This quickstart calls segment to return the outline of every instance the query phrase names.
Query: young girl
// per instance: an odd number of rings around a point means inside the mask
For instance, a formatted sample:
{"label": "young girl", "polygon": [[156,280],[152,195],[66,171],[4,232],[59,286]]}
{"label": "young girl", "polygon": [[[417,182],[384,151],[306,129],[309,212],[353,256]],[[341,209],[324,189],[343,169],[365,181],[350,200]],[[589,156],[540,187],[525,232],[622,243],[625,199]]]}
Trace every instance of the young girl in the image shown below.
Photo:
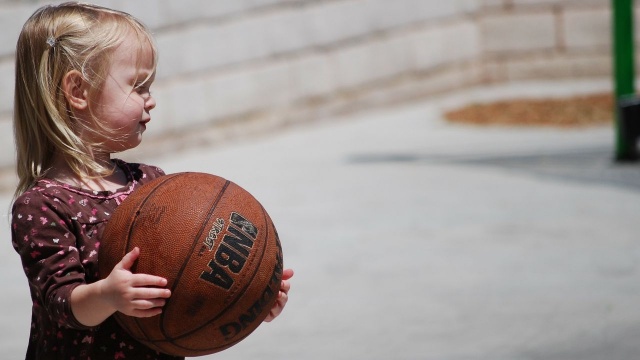
{"label": "young girl", "polygon": [[[126,13],[86,4],[67,3],[39,8],[26,22],[17,42],[14,123],[17,151],[17,171],[19,180],[12,212],[12,243],[21,257],[33,301],[31,331],[26,359],[177,359],[149,349],[128,336],[111,315],[117,311],[136,317],[157,316],[171,294],[166,279],[146,274],[133,274],[129,270],[141,252],[137,248],[128,253],[105,279],[98,280],[97,259],[102,231],[114,210],[129,194],[145,183],[164,174],[159,168],[112,159],[110,154],[136,147],[150,119],[150,112],[157,104],[149,92],[156,70],[157,52],[149,30],[137,20]],[[286,303],[292,270],[284,271],[279,298],[266,321],[279,315]]]}

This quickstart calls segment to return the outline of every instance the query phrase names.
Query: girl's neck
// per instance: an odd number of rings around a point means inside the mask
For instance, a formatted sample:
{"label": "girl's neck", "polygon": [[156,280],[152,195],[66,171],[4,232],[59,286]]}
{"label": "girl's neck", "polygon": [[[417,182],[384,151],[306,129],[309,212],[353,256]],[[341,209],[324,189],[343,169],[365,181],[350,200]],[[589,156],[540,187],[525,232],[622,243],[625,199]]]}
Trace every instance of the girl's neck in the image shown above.
{"label": "girl's neck", "polygon": [[52,167],[46,172],[46,178],[54,180],[68,185],[93,191],[115,191],[125,186],[128,180],[126,175],[121,168],[108,158],[103,164],[106,168],[113,167],[113,172],[109,175],[105,176],[87,177],[80,177],[73,171],[65,161],[56,161]]}

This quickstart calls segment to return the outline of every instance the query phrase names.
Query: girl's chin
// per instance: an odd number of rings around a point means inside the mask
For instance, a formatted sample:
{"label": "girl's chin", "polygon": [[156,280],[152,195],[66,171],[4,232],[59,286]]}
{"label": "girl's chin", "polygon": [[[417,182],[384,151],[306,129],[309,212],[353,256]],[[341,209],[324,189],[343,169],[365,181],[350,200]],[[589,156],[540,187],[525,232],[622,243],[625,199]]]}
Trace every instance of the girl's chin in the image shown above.
{"label": "girl's chin", "polygon": [[118,152],[122,152],[135,148],[141,144],[142,140],[142,134],[138,134],[140,135],[135,139],[129,139],[128,141],[119,143],[115,146],[114,147],[112,152],[116,153]]}

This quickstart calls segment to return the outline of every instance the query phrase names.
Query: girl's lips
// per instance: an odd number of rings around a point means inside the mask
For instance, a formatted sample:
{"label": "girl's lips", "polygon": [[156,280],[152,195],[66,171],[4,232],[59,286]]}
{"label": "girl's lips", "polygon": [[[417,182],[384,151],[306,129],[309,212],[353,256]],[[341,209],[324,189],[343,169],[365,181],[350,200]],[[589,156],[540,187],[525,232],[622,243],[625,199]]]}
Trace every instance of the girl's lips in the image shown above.
{"label": "girl's lips", "polygon": [[145,119],[147,120],[143,120],[139,122],[139,123],[143,130],[146,130],[146,124],[152,119]]}

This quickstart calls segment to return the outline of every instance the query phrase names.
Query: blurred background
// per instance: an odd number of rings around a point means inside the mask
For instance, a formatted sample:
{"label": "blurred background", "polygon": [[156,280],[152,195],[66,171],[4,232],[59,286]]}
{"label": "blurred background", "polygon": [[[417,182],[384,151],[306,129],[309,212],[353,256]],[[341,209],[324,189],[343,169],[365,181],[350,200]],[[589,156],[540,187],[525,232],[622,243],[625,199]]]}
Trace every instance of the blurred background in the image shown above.
{"label": "blurred background", "polygon": [[[482,84],[498,84],[524,80],[603,79],[608,82],[611,72],[611,1],[605,0],[393,0],[197,0],[175,1],[141,0],[102,0],[95,3],[127,11],[145,22],[155,33],[161,56],[153,92],[159,103],[146,139],[169,137],[200,132],[213,126],[232,123],[246,131],[260,131],[292,123],[307,122],[343,112],[382,106]],[[2,34],[0,41],[0,107],[0,147],[0,168],[10,168],[12,163],[11,118],[13,86],[13,55],[17,36],[25,19],[45,1],[2,0],[0,11]],[[183,142],[171,141],[171,147],[188,145]],[[208,144],[220,141],[209,139]]]}
{"label": "blurred background", "polygon": [[[168,172],[203,171],[230,178],[253,193],[267,207],[282,236],[286,266],[296,269],[290,304],[280,320],[263,326],[241,344],[209,358],[234,359],[562,359],[632,359],[640,354],[639,265],[640,166],[615,162],[616,134],[613,110],[612,1],[606,0],[136,0],[101,0],[94,3],[129,12],[147,24],[155,34],[161,57],[152,91],[158,102],[142,146],[121,155],[123,159],[157,164]],[[23,23],[44,1],[4,0],[0,2],[0,170],[1,205],[8,211],[14,186],[12,124],[14,46]],[[7,285],[0,299],[0,346],[11,360],[23,357],[27,342],[30,308],[28,289],[4,217],[0,249],[0,283]],[[555,102],[595,96],[586,102],[605,105],[585,112],[584,101],[563,117],[578,120],[566,125],[543,121],[559,111]],[[509,109],[516,102],[536,100],[554,109],[539,116],[540,106]],[[580,123],[601,109],[593,122]],[[494,104],[494,108],[468,108]]]}

